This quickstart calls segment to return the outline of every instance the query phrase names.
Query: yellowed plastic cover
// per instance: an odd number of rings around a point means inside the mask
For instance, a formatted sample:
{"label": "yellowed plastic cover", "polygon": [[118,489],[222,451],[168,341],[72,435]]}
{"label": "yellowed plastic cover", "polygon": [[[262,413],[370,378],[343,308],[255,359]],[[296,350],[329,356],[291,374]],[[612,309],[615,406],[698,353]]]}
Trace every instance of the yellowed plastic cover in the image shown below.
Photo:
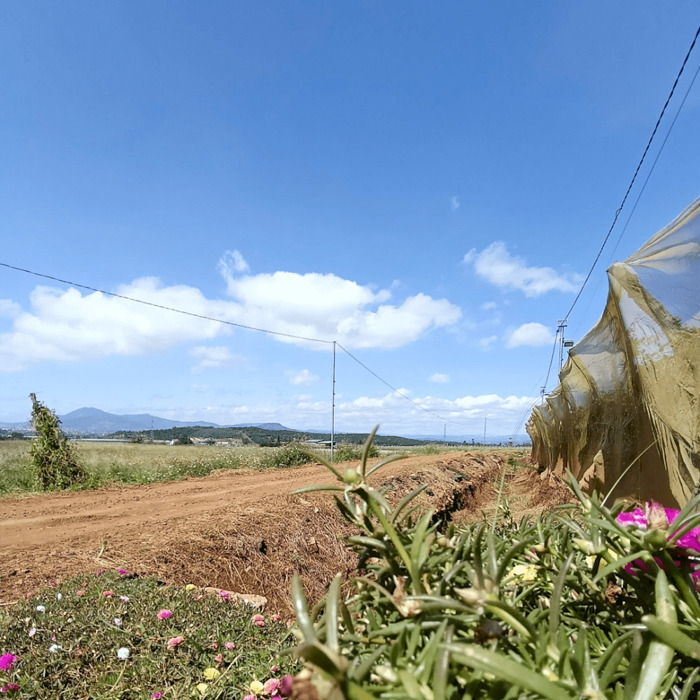
{"label": "yellowed plastic cover", "polygon": [[689,500],[700,480],[700,198],[623,263],[616,263],[608,269],[609,293],[604,313],[594,328],[569,351],[569,358],[559,375],[560,384],[531,415],[527,428],[533,443],[533,457],[540,465],[561,473],[568,469],[583,483],[592,486],[597,478],[609,490],[629,464],[635,464],[615,488],[614,495],[681,504]]}

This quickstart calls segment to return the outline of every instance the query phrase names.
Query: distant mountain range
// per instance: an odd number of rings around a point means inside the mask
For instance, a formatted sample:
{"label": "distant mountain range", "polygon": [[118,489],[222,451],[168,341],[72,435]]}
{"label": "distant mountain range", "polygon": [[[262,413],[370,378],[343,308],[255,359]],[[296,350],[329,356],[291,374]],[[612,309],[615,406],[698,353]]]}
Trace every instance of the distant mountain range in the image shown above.
{"label": "distant mountain range", "polygon": [[[278,423],[239,424],[222,426],[215,423],[202,421],[192,422],[175,421],[148,414],[129,414],[121,415],[109,413],[96,408],[87,407],[81,408],[59,417],[62,429],[68,433],[75,434],[102,435],[122,431],[166,430],[171,428],[200,426],[209,427],[256,427],[268,430],[292,430]],[[17,423],[0,423],[0,429],[24,432],[31,430],[31,425],[29,421]]]}

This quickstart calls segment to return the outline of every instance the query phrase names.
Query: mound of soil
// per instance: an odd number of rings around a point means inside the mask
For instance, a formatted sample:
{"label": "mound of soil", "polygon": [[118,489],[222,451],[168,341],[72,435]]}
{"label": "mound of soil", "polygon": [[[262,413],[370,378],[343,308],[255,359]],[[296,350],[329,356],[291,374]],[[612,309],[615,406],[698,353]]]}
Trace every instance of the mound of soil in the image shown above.
{"label": "mound of soil", "polygon": [[[342,541],[352,530],[338,515],[332,497],[326,493],[290,495],[291,491],[306,485],[332,482],[332,477],[322,465],[307,465],[297,468],[273,471],[219,472],[204,478],[142,486],[110,488],[81,492],[45,494],[0,499],[0,540],[4,552],[0,565],[0,602],[9,603],[52,581],[102,568],[122,567],[137,575],[154,575],[167,582],[213,587],[266,596],[269,608],[282,612],[292,611],[289,598],[290,578],[298,571],[311,602],[322,596],[334,573],[351,574],[357,561]],[[422,508],[433,508],[440,519],[474,520],[494,506],[498,484],[508,456],[495,452],[415,456],[390,464],[377,473],[374,485],[387,487],[389,500],[396,501],[423,483],[429,486],[418,498]],[[520,511],[538,510],[566,500],[566,494],[542,481],[533,470],[509,470],[507,493]]]}

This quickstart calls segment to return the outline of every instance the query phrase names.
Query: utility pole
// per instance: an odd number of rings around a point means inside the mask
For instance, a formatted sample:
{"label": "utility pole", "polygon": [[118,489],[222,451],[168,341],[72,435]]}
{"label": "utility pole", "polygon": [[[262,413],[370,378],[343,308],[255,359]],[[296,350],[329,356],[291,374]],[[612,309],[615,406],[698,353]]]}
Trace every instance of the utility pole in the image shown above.
{"label": "utility pole", "polygon": [[446,423],[444,423],[443,439],[445,443],[446,441]]}
{"label": "utility pole", "polygon": [[567,319],[557,320],[558,326],[558,331],[560,336],[559,359],[559,370],[561,370],[563,366],[564,346],[565,343],[564,338],[564,330],[567,326]]}
{"label": "utility pole", "polygon": [[335,395],[336,373],[336,347],[337,341],[333,341],[333,355],[332,378],[332,406],[331,429],[331,461],[332,463],[334,458],[335,418]]}

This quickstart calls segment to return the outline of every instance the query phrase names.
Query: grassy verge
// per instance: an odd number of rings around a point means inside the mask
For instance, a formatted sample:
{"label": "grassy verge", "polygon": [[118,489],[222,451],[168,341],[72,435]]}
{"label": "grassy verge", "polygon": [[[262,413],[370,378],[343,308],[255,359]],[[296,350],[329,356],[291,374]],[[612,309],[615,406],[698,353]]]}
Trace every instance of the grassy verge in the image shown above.
{"label": "grassy verge", "polygon": [[206,595],[196,588],[165,586],[157,581],[106,572],[67,581],[0,613],[0,668],[9,663],[11,655],[17,659],[4,672],[0,669],[0,693],[4,686],[7,697],[32,699],[91,698],[238,698],[251,694],[251,684],[262,683],[300,670],[290,656],[278,657],[279,651],[293,643],[287,625],[276,616],[266,615],[254,620],[255,609],[228,603],[221,597]]}
{"label": "grassy verge", "polygon": [[[310,461],[309,457],[295,444],[277,448],[242,447],[228,448],[142,444],[100,443],[74,443],[79,459],[88,474],[87,481],[75,488],[95,488],[112,484],[141,484],[179,480],[189,477],[204,477],[217,470],[286,468]],[[0,495],[6,494],[37,491],[38,483],[29,454],[31,443],[23,440],[13,441],[0,441]]]}

